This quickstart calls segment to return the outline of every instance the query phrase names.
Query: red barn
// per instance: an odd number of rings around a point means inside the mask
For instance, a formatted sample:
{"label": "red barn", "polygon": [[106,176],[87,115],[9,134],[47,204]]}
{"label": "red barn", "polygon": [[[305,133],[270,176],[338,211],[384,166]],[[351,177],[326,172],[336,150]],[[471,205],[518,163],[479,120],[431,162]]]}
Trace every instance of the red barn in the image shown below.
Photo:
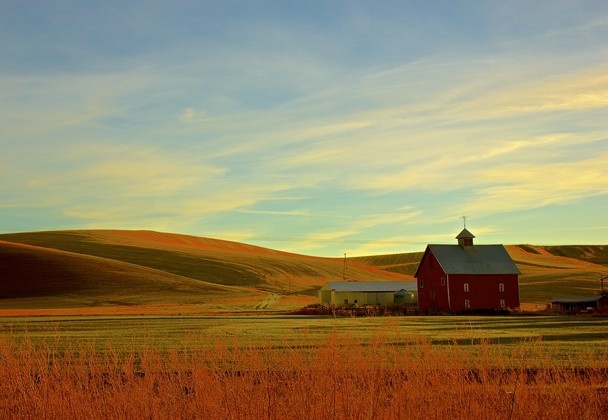
{"label": "red barn", "polygon": [[428,245],[420,262],[415,275],[417,282],[419,308],[423,310],[442,312],[459,312],[515,309],[520,307],[518,276],[520,272],[503,245],[473,245],[474,236],[465,228],[457,237],[458,245]]}

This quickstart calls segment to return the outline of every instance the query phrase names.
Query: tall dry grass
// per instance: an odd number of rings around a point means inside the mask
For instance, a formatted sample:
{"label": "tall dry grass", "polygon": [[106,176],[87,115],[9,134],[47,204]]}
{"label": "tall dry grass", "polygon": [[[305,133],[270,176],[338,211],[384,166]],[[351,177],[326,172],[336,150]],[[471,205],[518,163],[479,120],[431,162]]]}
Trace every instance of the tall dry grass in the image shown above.
{"label": "tall dry grass", "polygon": [[[423,340],[395,340],[388,336],[378,337],[363,342],[333,334],[322,346],[278,347],[246,345],[241,342],[216,342],[192,351],[185,342],[183,349],[163,352],[145,346],[137,348],[116,348],[109,345],[100,350],[92,344],[77,343],[65,348],[52,339],[36,344],[28,340],[0,342],[0,418],[198,418],[221,419],[322,419],[333,418],[378,419],[429,418],[494,418],[501,419],[606,418],[608,414],[608,387],[605,370],[600,361],[582,353],[557,365],[548,350],[537,351],[533,342],[519,344],[508,350],[489,343],[478,345],[475,353],[460,345],[434,346]],[[530,367],[530,359],[535,359],[535,368]]]}

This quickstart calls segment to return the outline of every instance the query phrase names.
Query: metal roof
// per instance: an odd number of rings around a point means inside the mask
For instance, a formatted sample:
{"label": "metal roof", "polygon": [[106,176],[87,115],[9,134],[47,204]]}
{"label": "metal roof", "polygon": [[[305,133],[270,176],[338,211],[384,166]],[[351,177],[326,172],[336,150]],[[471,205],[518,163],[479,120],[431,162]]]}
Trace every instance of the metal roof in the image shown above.
{"label": "metal roof", "polygon": [[343,292],[397,292],[401,290],[416,291],[417,289],[417,283],[414,281],[392,281],[370,282],[365,282],[348,281],[344,282],[328,282],[322,289]]}
{"label": "metal roof", "polygon": [[606,298],[606,296],[600,295],[597,296],[580,298],[555,298],[551,299],[551,303],[563,303],[567,304],[570,303],[574,304],[579,303],[590,303],[597,302],[603,298]]}
{"label": "metal roof", "polygon": [[473,245],[469,246],[453,245],[435,245],[431,244],[427,246],[433,253],[446,274],[520,274],[519,270],[505,249],[502,245]]}

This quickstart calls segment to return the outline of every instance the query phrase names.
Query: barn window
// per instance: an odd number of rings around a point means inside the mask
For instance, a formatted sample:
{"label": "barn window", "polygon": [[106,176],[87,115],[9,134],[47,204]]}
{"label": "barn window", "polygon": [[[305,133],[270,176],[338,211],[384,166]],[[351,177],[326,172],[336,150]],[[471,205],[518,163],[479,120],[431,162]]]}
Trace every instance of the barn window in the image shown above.
{"label": "barn window", "polygon": [[499,286],[499,292],[504,292],[505,290],[505,288],[504,283],[500,283]]}
{"label": "barn window", "polygon": [[464,283],[464,292],[469,292],[469,285],[468,283]]}
{"label": "barn window", "polygon": [[446,281],[445,277],[441,277],[441,286],[445,286],[446,282]]}
{"label": "barn window", "polygon": [[464,303],[465,308],[470,308],[470,302],[469,300],[465,300]]}
{"label": "barn window", "polygon": [[500,307],[503,308],[505,307],[505,301],[504,299],[500,299]]}
{"label": "barn window", "polygon": [[419,287],[422,288],[424,287],[424,281],[421,277],[421,279],[419,279]]}

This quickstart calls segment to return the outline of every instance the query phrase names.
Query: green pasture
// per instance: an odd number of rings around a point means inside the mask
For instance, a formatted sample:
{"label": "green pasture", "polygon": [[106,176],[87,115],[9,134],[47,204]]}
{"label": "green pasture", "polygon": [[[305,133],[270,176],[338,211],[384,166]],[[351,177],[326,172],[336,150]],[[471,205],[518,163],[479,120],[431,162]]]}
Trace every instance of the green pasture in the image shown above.
{"label": "green pasture", "polygon": [[81,346],[92,347],[101,352],[109,348],[123,352],[139,351],[143,348],[153,351],[193,351],[220,343],[229,347],[252,347],[270,350],[319,348],[334,340],[349,346],[357,345],[368,346],[374,343],[392,347],[410,346],[431,347],[438,351],[446,349],[470,352],[472,358],[489,349],[506,355],[524,348],[531,352],[525,363],[529,365],[555,363],[580,359],[576,364],[594,363],[608,368],[608,318],[543,316],[479,317],[462,316],[342,318],[278,316],[239,316],[229,317],[171,316],[59,316],[55,317],[0,317],[0,339],[18,343],[51,346],[51,350],[59,352]]}

